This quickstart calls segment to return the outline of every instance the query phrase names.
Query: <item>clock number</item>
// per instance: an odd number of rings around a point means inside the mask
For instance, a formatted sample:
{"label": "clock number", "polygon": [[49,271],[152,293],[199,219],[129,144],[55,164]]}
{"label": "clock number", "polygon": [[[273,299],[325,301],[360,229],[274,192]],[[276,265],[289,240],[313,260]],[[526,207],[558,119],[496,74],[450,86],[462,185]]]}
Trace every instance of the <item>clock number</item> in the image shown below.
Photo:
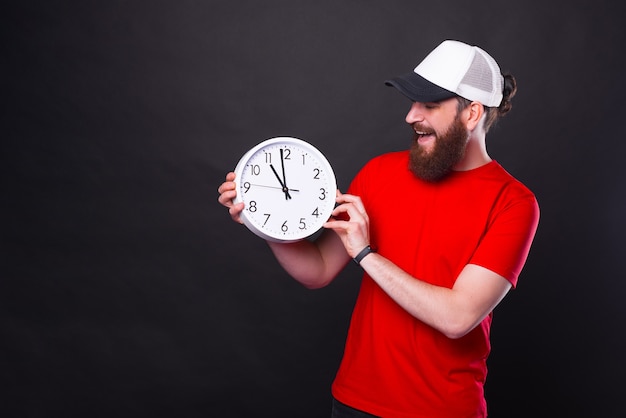
{"label": "clock number", "polygon": [[315,175],[313,177],[314,179],[319,180],[320,169],[316,168],[313,170],[315,173]]}
{"label": "clock number", "polygon": [[264,215],[266,218],[264,224],[263,222],[263,226],[265,226],[269,220],[271,215],[272,214],[265,213]]}
{"label": "clock number", "polygon": [[316,217],[317,218],[320,216],[319,212],[319,208],[317,206],[314,211],[313,210],[312,215]]}
{"label": "clock number", "polygon": [[244,182],[243,186],[245,190],[244,194],[245,193],[246,193],[250,190],[251,184],[248,182]]}
{"label": "clock number", "polygon": [[256,212],[257,210],[257,205],[256,201],[251,200],[249,204],[248,209],[251,212]]}
{"label": "clock number", "polygon": [[260,165],[256,164],[253,164],[249,165],[251,172],[252,175],[259,175],[260,173]]}
{"label": "clock number", "polygon": [[272,162],[272,157],[271,153],[265,152],[264,150],[265,156],[265,162],[269,164],[273,163]]}
{"label": "clock number", "polygon": [[326,198],[327,193],[325,189],[324,188],[320,188],[320,193],[319,200],[325,200]]}
{"label": "clock number", "polygon": [[288,230],[287,221],[286,221],[282,224],[281,229],[283,232],[287,232]]}
{"label": "clock number", "polygon": [[290,159],[291,150],[289,148],[285,148],[284,151],[283,158],[287,160],[291,160]]}
{"label": "clock number", "polygon": [[300,218],[299,227],[300,231],[301,230],[307,229],[306,228],[305,218]]}
{"label": "clock number", "polygon": [[306,165],[306,161],[305,154],[302,154],[302,165]]}

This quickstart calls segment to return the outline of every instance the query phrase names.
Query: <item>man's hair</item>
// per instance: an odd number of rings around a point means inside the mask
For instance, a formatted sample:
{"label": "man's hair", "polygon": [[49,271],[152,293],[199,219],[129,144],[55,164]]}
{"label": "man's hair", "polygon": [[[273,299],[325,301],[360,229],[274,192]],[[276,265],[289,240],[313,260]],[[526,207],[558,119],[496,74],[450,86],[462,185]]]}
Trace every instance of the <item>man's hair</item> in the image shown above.
{"label": "man's hair", "polygon": [[[485,134],[495,124],[499,117],[502,117],[510,111],[512,107],[511,100],[517,91],[517,86],[515,78],[511,74],[507,74],[503,76],[504,78],[504,82],[503,99],[498,107],[490,107],[484,106],[485,112],[485,119],[484,126]],[[472,101],[459,96],[457,96],[458,105],[456,109],[460,112],[470,105]]]}

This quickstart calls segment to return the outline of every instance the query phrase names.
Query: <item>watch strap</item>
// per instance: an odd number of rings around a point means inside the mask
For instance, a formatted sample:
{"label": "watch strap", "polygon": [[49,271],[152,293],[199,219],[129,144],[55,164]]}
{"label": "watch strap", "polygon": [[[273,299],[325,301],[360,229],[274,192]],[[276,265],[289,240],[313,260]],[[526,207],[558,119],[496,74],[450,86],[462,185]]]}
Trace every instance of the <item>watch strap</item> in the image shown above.
{"label": "watch strap", "polygon": [[364,257],[365,257],[369,254],[376,251],[369,246],[371,245],[368,245],[360,251],[353,259],[356,264],[359,266]]}

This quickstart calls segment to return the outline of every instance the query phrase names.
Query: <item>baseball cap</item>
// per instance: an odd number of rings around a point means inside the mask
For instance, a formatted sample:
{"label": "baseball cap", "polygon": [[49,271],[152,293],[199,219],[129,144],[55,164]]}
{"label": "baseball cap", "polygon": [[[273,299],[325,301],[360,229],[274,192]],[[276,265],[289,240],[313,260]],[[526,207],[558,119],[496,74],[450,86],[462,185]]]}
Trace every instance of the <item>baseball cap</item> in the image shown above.
{"label": "baseball cap", "polygon": [[495,60],[481,48],[453,40],[445,40],[424,58],[413,72],[384,81],[386,85],[394,87],[411,100],[418,102],[431,102],[443,100],[456,96],[460,96],[472,101],[477,101],[488,107],[496,107],[500,105],[503,96],[504,80],[499,67]]}

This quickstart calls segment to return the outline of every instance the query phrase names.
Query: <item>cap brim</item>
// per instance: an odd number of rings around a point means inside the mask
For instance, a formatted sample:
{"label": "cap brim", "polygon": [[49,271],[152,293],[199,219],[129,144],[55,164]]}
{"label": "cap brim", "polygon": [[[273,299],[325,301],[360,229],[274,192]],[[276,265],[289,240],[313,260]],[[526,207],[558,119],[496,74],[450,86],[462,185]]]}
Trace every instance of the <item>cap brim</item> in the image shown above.
{"label": "cap brim", "polygon": [[414,72],[413,72],[384,81],[387,86],[393,86],[409,99],[416,102],[434,102],[443,100],[457,96],[457,94],[436,85]]}

